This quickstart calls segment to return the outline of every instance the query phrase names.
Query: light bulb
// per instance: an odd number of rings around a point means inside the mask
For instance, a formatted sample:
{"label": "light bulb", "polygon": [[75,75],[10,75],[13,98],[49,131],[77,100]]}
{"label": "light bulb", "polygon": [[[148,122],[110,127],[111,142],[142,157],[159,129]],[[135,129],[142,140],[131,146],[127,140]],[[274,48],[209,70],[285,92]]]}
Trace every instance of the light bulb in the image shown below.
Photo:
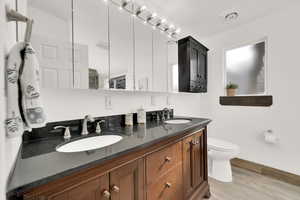
{"label": "light bulb", "polygon": [[165,18],[161,20],[161,23],[165,23],[167,20]]}
{"label": "light bulb", "polygon": [[146,6],[142,6],[140,9],[140,11],[143,11],[147,9],[147,7]]}
{"label": "light bulb", "polygon": [[153,18],[157,17],[157,13],[153,13],[152,15],[152,19]]}
{"label": "light bulb", "polygon": [[178,34],[181,33],[181,29],[179,28],[177,28],[175,32]]}
{"label": "light bulb", "polygon": [[171,29],[173,29],[175,27],[172,23],[169,27]]}

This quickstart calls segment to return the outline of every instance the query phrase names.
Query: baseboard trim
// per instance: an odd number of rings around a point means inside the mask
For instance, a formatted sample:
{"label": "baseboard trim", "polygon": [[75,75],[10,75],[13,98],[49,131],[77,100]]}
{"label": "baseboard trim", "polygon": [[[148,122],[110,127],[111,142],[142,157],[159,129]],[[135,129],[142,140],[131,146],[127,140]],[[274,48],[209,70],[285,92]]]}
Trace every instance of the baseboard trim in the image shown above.
{"label": "baseboard trim", "polygon": [[284,182],[298,186],[300,186],[300,176],[298,175],[287,172],[273,168],[256,163],[249,161],[237,158],[231,160],[231,165],[236,167],[244,169],[255,172],[259,174],[273,178]]}

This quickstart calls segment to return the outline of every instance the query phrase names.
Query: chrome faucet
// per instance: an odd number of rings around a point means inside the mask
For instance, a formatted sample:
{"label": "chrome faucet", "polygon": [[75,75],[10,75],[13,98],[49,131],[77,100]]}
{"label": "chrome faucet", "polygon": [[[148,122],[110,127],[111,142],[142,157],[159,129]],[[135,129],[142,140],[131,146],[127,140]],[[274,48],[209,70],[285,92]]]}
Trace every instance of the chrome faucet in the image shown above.
{"label": "chrome faucet", "polygon": [[87,127],[87,123],[89,122],[93,122],[96,120],[90,115],[86,115],[83,120],[82,126],[82,130],[81,135],[85,136],[83,135],[88,135],[89,133]]}

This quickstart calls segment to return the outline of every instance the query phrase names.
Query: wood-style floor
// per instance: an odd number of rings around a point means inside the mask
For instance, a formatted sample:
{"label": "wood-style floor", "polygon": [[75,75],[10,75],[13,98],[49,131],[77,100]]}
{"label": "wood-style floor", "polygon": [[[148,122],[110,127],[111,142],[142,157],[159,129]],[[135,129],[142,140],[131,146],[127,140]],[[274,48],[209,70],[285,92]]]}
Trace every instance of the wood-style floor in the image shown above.
{"label": "wood-style floor", "polygon": [[245,170],[238,168],[233,168],[233,175],[234,181],[231,183],[222,183],[211,178],[209,179],[210,183],[211,193],[212,194],[210,200],[300,200],[300,187],[295,186],[267,177]]}

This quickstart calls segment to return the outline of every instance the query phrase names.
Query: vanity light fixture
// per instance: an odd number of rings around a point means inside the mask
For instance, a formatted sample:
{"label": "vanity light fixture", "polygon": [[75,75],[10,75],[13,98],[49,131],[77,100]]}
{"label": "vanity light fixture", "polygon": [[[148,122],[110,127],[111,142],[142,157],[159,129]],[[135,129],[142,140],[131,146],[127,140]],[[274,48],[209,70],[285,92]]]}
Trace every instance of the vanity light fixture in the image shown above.
{"label": "vanity light fixture", "polygon": [[135,16],[139,16],[141,13],[147,9],[146,6],[142,6],[136,11]]}
{"label": "vanity light fixture", "polygon": [[[129,13],[133,18],[137,18],[143,21],[144,24],[148,24],[155,30],[159,29],[158,30],[162,33],[163,33],[167,34],[169,38],[171,38],[176,39],[179,34],[181,33],[181,29],[173,24],[167,24],[167,20],[164,18],[159,18],[157,13],[155,12],[150,12],[145,5],[142,6],[137,4],[132,0],[121,0],[120,3],[115,2],[117,1],[111,0],[102,0],[106,3],[108,2],[118,7],[120,11],[125,11]],[[148,16],[142,15],[143,11],[146,14],[148,14]]]}

